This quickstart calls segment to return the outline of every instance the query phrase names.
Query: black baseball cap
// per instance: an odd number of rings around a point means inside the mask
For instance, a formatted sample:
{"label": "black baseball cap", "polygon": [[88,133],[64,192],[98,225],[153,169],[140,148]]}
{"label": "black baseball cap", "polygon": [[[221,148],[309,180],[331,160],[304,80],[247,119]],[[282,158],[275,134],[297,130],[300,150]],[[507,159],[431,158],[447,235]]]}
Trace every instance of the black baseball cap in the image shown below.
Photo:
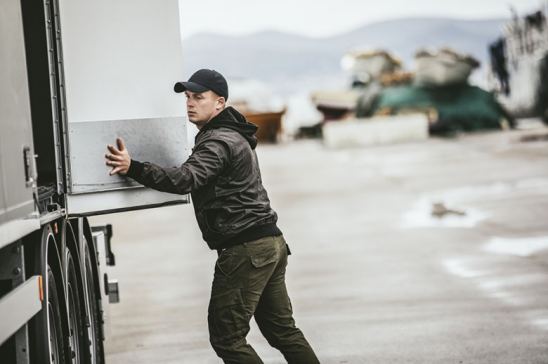
{"label": "black baseball cap", "polygon": [[210,90],[223,97],[227,100],[228,98],[228,85],[226,79],[218,71],[207,69],[200,69],[191,76],[187,82],[183,82],[183,81],[175,83],[174,90],[177,93],[181,93],[187,90],[192,92],[201,93]]}

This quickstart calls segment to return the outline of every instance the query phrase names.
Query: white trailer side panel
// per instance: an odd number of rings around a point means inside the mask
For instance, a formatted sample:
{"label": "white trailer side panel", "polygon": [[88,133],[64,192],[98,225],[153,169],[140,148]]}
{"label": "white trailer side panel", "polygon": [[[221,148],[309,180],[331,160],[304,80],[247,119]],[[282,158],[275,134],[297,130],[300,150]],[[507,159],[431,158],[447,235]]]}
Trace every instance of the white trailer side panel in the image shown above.
{"label": "white trailer side panel", "polygon": [[[35,212],[33,197],[33,184],[31,180],[34,176],[33,163],[32,133],[27,73],[21,7],[20,0],[2,0],[0,4],[0,77],[1,86],[0,91],[0,247],[22,237],[39,226],[36,220],[25,220]],[[27,163],[29,168],[24,167]]]}
{"label": "white trailer side panel", "polygon": [[109,176],[104,160],[107,142],[113,144],[117,136],[123,137],[133,158],[150,161],[168,167],[180,165],[188,157],[189,151],[186,133],[185,103],[182,95],[173,93],[173,84],[182,78],[182,46],[180,35],[178,0],[151,1],[147,0],[60,0],[63,58],[68,136],[67,180],[69,193],[67,204],[69,215],[83,215],[114,211],[119,211],[177,202],[188,202],[188,197],[151,191],[145,192],[129,179],[117,176]]}

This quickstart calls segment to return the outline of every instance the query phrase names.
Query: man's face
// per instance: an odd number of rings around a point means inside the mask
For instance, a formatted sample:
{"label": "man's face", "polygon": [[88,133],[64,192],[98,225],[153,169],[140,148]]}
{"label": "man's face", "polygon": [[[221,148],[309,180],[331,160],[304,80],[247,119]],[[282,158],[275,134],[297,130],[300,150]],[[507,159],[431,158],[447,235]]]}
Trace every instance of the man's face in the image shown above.
{"label": "man's face", "polygon": [[212,91],[207,91],[199,93],[195,93],[188,90],[184,92],[186,96],[187,114],[190,122],[196,125],[199,129],[215,116],[220,113],[224,107],[224,98],[216,94]]}

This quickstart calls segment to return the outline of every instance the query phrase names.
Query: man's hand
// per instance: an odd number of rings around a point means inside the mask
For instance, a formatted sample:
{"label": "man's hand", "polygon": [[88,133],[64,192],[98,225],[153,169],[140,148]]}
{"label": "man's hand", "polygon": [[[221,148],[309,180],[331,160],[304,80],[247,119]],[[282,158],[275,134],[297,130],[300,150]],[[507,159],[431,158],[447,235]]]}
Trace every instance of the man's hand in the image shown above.
{"label": "man's hand", "polygon": [[117,147],[112,145],[108,145],[107,147],[110,153],[105,154],[106,164],[113,167],[109,174],[112,175],[117,174],[124,175],[128,172],[131,162],[131,158],[125,146],[124,142],[122,138],[117,138],[116,141]]}

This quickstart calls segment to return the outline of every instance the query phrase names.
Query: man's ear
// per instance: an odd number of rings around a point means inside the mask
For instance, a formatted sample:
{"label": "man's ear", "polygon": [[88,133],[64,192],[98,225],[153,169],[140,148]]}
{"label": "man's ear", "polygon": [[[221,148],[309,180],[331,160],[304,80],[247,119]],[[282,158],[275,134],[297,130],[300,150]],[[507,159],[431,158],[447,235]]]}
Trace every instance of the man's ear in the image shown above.
{"label": "man's ear", "polygon": [[219,97],[217,100],[217,104],[216,109],[219,110],[223,109],[225,106],[226,101],[224,97]]}

